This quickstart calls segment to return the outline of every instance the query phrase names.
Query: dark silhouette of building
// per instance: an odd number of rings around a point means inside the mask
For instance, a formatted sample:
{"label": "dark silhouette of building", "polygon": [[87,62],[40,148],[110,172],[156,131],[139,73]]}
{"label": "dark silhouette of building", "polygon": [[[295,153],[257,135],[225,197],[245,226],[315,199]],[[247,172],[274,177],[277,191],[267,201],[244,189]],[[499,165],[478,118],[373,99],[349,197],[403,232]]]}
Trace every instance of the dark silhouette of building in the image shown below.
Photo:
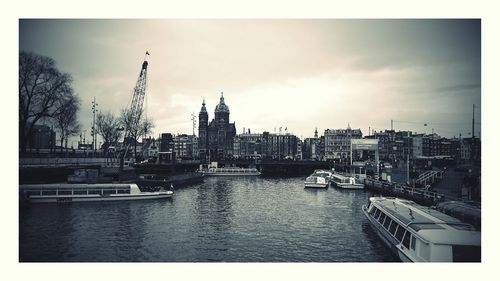
{"label": "dark silhouette of building", "polygon": [[56,142],[56,133],[49,126],[45,125],[34,125],[32,133],[29,137],[28,142],[28,148],[33,149],[50,149],[55,148]]}
{"label": "dark silhouette of building", "polygon": [[224,101],[223,93],[221,93],[220,102],[216,107],[214,112],[216,117],[209,122],[208,121],[208,113],[205,106],[205,99],[203,101],[201,110],[199,114],[199,150],[200,160],[205,162],[224,159],[233,156],[233,142],[236,132],[235,123],[229,123],[229,116],[230,112],[228,107]]}
{"label": "dark silhouette of building", "polygon": [[173,135],[170,133],[163,133],[161,134],[160,145],[160,152],[172,152],[174,149],[174,142]]}

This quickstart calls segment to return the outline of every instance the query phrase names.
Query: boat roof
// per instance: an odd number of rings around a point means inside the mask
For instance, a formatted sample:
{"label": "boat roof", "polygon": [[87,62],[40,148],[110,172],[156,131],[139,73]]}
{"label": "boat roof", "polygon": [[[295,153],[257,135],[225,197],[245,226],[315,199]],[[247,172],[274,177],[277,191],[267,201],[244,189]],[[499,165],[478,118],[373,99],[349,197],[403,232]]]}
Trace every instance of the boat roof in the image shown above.
{"label": "boat roof", "polygon": [[437,244],[450,244],[473,245],[480,245],[480,237],[481,233],[475,229],[472,225],[464,223],[457,219],[447,215],[437,210],[419,205],[412,201],[397,198],[373,197],[369,200],[376,204],[385,213],[390,215],[398,220],[408,228],[410,228],[425,240]]}
{"label": "boat roof", "polygon": [[77,184],[61,183],[56,184],[27,184],[19,185],[19,189],[41,190],[42,189],[75,189],[80,188],[85,189],[89,188],[104,189],[127,188],[131,188],[132,186],[136,186],[136,184],[111,183],[95,184]]}

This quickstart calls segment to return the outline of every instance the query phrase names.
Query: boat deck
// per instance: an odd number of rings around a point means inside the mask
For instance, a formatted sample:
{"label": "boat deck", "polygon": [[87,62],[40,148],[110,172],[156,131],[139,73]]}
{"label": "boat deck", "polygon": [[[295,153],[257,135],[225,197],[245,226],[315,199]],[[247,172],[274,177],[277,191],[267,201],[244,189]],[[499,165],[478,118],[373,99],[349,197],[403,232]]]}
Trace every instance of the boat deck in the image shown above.
{"label": "boat deck", "polygon": [[[442,230],[451,230],[454,234],[454,238],[458,244],[460,241],[468,239],[466,232],[476,231],[473,226],[462,222],[459,220],[431,208],[418,205],[412,201],[389,198],[377,198],[376,201],[378,206],[386,213],[390,214],[402,223],[420,234],[424,238],[435,243],[439,243],[439,241],[443,241],[450,237],[441,236],[450,232],[445,232]],[[458,234],[462,232],[465,234]]]}

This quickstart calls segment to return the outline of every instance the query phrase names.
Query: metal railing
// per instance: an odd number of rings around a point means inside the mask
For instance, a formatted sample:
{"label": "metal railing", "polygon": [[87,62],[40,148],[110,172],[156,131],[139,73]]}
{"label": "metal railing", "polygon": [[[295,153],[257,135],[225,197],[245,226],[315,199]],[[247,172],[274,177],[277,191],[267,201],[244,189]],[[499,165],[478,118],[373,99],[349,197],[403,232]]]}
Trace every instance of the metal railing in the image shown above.
{"label": "metal railing", "polygon": [[441,202],[445,200],[445,195],[443,194],[427,190],[423,188],[416,188],[396,183],[387,182],[371,179],[365,179],[364,181],[365,187],[371,187],[371,188],[396,194],[397,195],[403,195],[407,197],[412,197],[410,198],[429,200],[435,202]]}
{"label": "metal railing", "polygon": [[436,180],[437,179],[442,179],[443,171],[437,170],[429,170],[420,175],[416,181],[414,182],[416,183],[425,185],[429,184],[433,184]]}

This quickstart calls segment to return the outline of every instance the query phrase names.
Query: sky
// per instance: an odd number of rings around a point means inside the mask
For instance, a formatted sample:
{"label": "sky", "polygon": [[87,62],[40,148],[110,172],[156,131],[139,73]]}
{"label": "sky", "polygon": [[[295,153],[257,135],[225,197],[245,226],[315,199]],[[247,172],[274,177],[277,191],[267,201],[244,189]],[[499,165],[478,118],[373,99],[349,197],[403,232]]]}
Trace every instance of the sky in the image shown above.
{"label": "sky", "polygon": [[91,102],[95,95],[99,110],[116,114],[130,102],[146,51],[150,52],[148,71],[148,87],[145,104],[147,115],[155,123],[154,136],[164,133],[193,133],[191,114],[198,116],[204,98],[211,120],[222,91],[230,112],[230,122],[236,122],[237,133],[242,133],[244,127],[254,133],[279,131],[280,127],[302,138],[312,137],[316,127],[321,134],[325,129],[360,128],[365,136],[371,130],[391,129],[391,119],[395,130],[410,130],[421,133],[435,133],[447,137],[470,136],[472,129],[472,108],[474,103],[476,124],[475,135],[481,135],[481,20],[391,19],[356,20],[352,19],[222,19],[172,20],[19,19],[19,49],[54,58],[60,71],[72,74],[74,89],[83,102],[79,117],[89,140],[92,117]]}

